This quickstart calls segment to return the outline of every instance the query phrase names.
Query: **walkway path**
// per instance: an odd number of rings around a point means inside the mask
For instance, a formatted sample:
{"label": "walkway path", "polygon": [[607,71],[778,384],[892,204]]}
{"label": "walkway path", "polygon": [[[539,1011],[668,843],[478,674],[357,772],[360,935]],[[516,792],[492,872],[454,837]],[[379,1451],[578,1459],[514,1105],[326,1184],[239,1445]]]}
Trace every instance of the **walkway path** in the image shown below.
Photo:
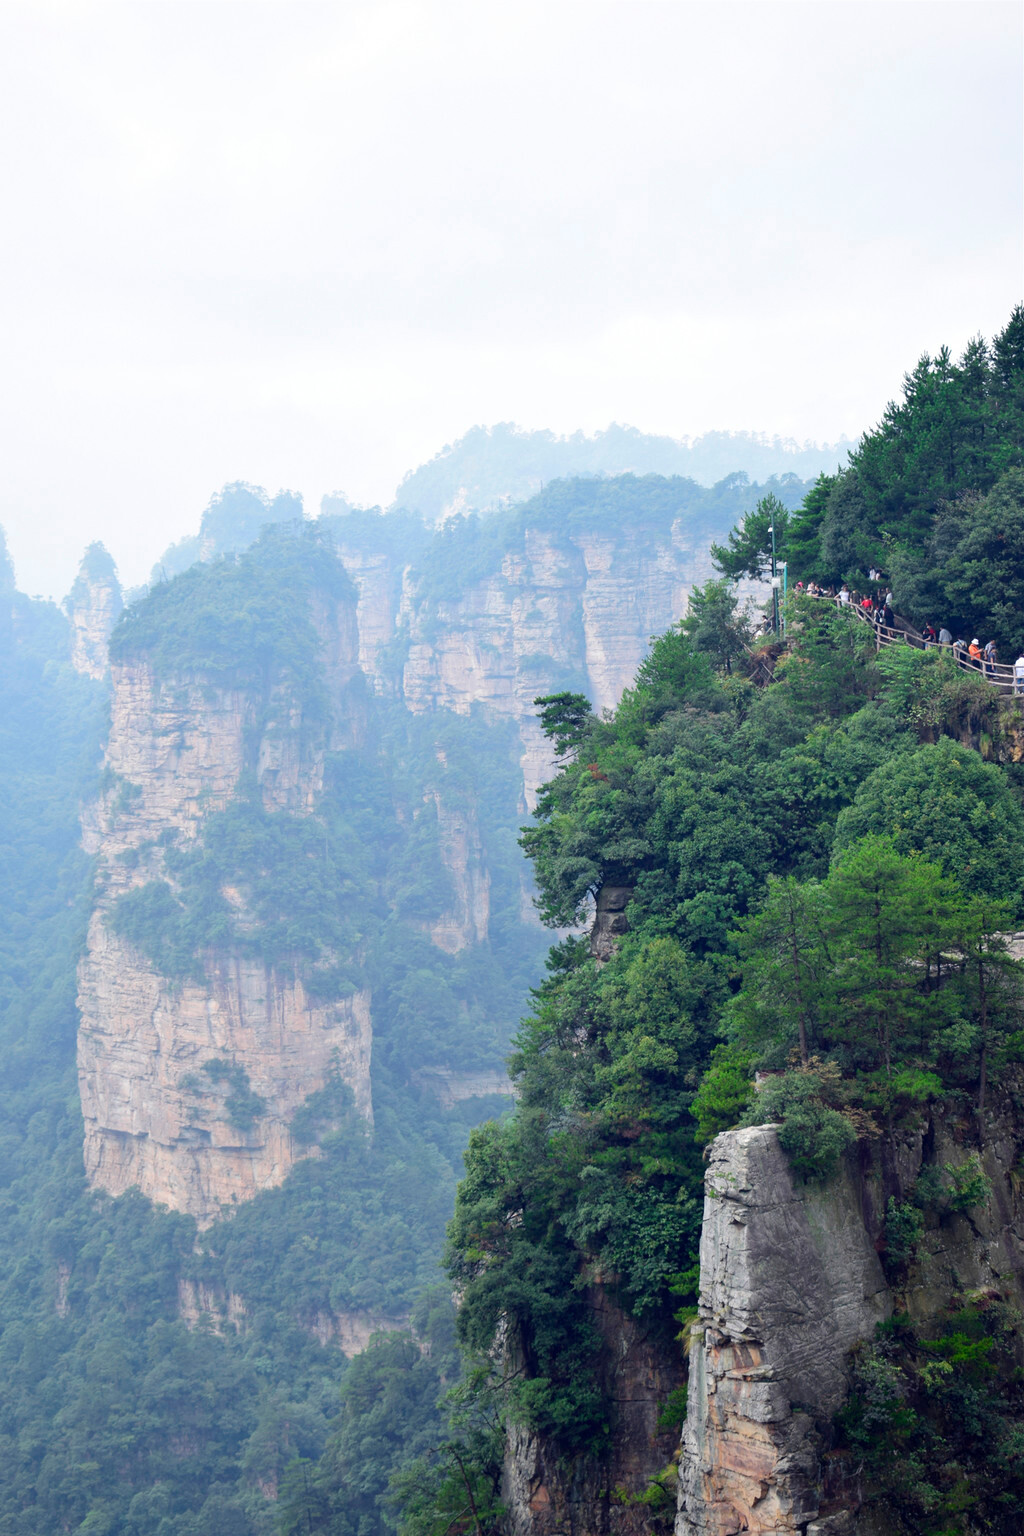
{"label": "walkway path", "polygon": [[[875,633],[877,649],[883,645],[906,644],[918,649],[936,649],[949,653],[953,652],[953,647],[925,641],[922,635],[907,621],[896,615],[897,624],[893,627],[876,624],[869,613],[853,603],[841,603],[839,599],[826,597],[819,600],[832,602],[838,609],[852,612],[863,622],[869,625]],[[1014,667],[1001,663],[989,663],[973,658],[964,650],[956,654],[955,658],[964,670],[974,672],[984,681],[1005,695],[1024,691],[1015,686]]]}

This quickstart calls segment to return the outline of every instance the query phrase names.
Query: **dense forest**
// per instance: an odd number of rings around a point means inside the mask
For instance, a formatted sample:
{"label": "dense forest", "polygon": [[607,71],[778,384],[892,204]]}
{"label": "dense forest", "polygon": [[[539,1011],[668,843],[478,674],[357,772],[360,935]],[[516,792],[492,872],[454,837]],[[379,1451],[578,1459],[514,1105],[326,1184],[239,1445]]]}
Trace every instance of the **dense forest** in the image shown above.
{"label": "dense forest", "polygon": [[[316,1142],[324,1154],[197,1239],[195,1223],[130,1194],[115,1201],[86,1188],[75,1067],[75,973],[91,905],[92,865],[79,846],[79,809],[105,787],[99,770],[108,712],[107,688],[72,671],[67,619],[56,607],[18,595],[5,556],[2,597],[5,877],[2,1014],[5,1235],[0,1313],[6,1380],[0,1528],[19,1535],[64,1529],[152,1536],[214,1536],[276,1531],[324,1454],[344,1529],[391,1529],[397,1518],[387,1487],[397,1468],[444,1433],[438,1399],[457,1377],[451,1302],[438,1264],[469,1127],[506,1100],[439,1103],[431,1071],[499,1067],[548,943],[540,927],[523,919],[519,745],[510,724],[445,712],[415,715],[386,693],[355,700],[363,725],[359,746],[330,754],[315,818],[266,813],[248,780],[192,849],[166,849],[172,883],[148,881],[120,900],[110,923],[175,984],[202,974],[204,949],[220,941],[299,968],[308,983],[334,996],[361,985],[373,993],[373,1138],[337,1083],[306,1104],[291,1125],[296,1142]],[[331,506],[316,528],[296,522],[297,500],[235,484],[213,500],[197,536],[167,552],[149,592],[134,594],[110,642],[116,662],[144,655],[156,679],[189,669],[242,688],[273,671],[316,720],[327,707],[309,600],[351,601],[352,585],[332,549],[334,540],[416,563],[425,592],[466,589],[536,527],[623,526],[654,538],[681,514],[723,535],[751,489],[742,475],[708,492],[686,480],[619,481],[565,482],[489,521],[457,519],[434,548],[419,517]],[[432,801],[442,788],[447,808],[477,810],[493,908],[488,941],[452,956],[436,948],[426,931],[452,897]],[[315,1319],[350,1310],[409,1322],[405,1332],[353,1361],[318,1339]],[[232,1125],[250,1122],[260,1105],[242,1078],[223,1084]],[[240,932],[221,891],[227,882],[253,889],[255,924]],[[88,599],[88,581],[112,579],[110,557],[93,547],[68,604]],[[186,1297],[201,1291],[215,1306],[191,1329]],[[217,1320],[229,1297],[245,1306],[244,1331]],[[764,486],[797,505],[805,485]],[[346,1426],[344,1456],[328,1433]]]}
{"label": "dense forest", "polygon": [[[701,1209],[701,1146],[729,1126],[774,1122],[799,1177],[827,1180],[848,1147],[892,1139],[935,1103],[960,1106],[968,1149],[985,1136],[986,1096],[1021,1086],[1023,977],[1001,936],[1024,921],[1024,841],[1019,706],[1000,710],[995,693],[938,651],[876,651],[872,636],[849,616],[798,594],[792,599],[788,646],[766,688],[729,663],[751,640],[729,578],[765,572],[773,513],[778,544],[796,574],[866,586],[871,564],[890,574],[898,606],[1021,645],[1024,608],[1017,595],[1024,530],[1024,309],[992,344],[972,343],[961,362],[924,358],[842,475],[822,478],[792,518],[770,505],[754,510],[717,552],[724,579],[694,594],[687,618],[659,640],[611,718],[596,718],[580,694],[537,701],[562,761],[523,837],[552,927],[581,922],[604,885],[629,889],[628,931],[605,965],[576,937],[555,945],[511,1061],[519,1097],[514,1115],[473,1131],[449,1239],[448,1270],[460,1297],[458,1333],[473,1375],[461,1449],[434,1458],[434,1523],[411,1503],[409,1530],[471,1529],[462,1466],[475,1469],[478,1509],[496,1507],[503,1424],[522,1424],[548,1438],[568,1461],[602,1457],[617,1420],[594,1382],[598,1340],[584,1294],[594,1273],[612,1278],[625,1310],[661,1331],[666,1351],[694,1311]],[[1017,1531],[1024,1501],[1019,1448],[1023,1407],[1014,1341],[1020,1322],[1004,1307],[966,1304],[927,1334],[899,1319],[865,1356],[839,1431],[867,1464],[873,1497],[902,1531],[967,1531],[963,1489],[971,1488],[971,1530]],[[986,1181],[970,1158],[954,1169],[933,1168],[887,1216],[885,1262],[897,1276],[928,1227],[983,1200]],[[672,1519],[671,1468],[647,1493],[651,1521]],[[755,1094],[755,1071],[772,1074]]]}
{"label": "dense forest", "polygon": [[[374,995],[374,1135],[370,1138],[340,1085],[329,1085],[294,1117],[293,1136],[319,1142],[323,1155],[198,1239],[194,1222],[130,1194],[116,1200],[86,1191],[75,1067],[75,971],[90,906],[91,866],[79,847],[78,806],[97,792],[107,690],[70,669],[67,623],[55,607],[19,596],[6,563],[2,596],[4,833],[3,1008],[4,1245],[0,1313],[5,1380],[0,1528],[12,1532],[82,1531],[214,1536],[276,1530],[275,1496],[289,1461],[322,1452],[329,1427],[357,1409],[357,1432],[376,1446],[345,1478],[347,1506],[375,1511],[396,1463],[440,1427],[436,1402],[453,1368],[451,1298],[439,1285],[438,1256],[469,1123],[502,1103],[480,1099],[444,1108],[416,1076],[420,1067],[497,1065],[545,941],[539,928],[520,922],[519,772],[508,728],[450,716],[415,717],[386,699],[361,701],[368,723],[359,749],[332,755],[316,818],[266,814],[246,783],[224,813],[209,818],[200,847],[179,855],[172,887],[150,882],[125,897],[112,920],[172,979],[201,969],[200,951],[226,937],[316,972],[320,987],[343,993],[358,978]],[[303,593],[348,582],[324,537],[272,527],[236,562],[195,566],[127,610],[113,642],[116,656],[145,651],[155,669],[200,665],[205,675],[243,681],[246,667],[272,666],[314,714],[323,703],[316,636],[304,619]],[[485,855],[498,917],[487,944],[453,957],[438,949],[423,930],[450,897],[429,798],[441,755],[447,803],[486,796]],[[312,1320],[347,1308],[408,1321],[409,1333],[360,1359],[350,1379],[343,1353],[318,1341]],[[248,1320],[244,1334],[211,1319],[190,1330],[182,1316],[181,1285],[242,1299]],[[233,936],[220,889],[226,880],[252,881],[259,893],[256,926]],[[227,1099],[237,1122],[258,1107],[241,1081]],[[387,1390],[385,1437],[371,1423],[370,1398]],[[325,948],[348,963],[316,968]],[[409,1351],[420,1364],[408,1381]]]}
{"label": "dense forest", "polygon": [[[98,793],[108,691],[70,668],[67,622],[55,607],[18,595],[5,555],[0,569],[0,764],[4,899],[0,911],[0,1103],[6,1244],[0,1259],[0,1348],[4,1369],[0,1533],[99,1536],[440,1536],[501,1530],[501,1458],[510,1426],[543,1434],[568,1466],[601,1461],[617,1421],[593,1368],[599,1345],[584,1292],[596,1273],[673,1358],[695,1308],[705,1145],[732,1125],[774,1122],[798,1178],[826,1182],[851,1148],[883,1145],[939,1104],[963,1122],[964,1162],[934,1169],[888,1211],[883,1263],[898,1278],[928,1231],[985,1196],[976,1152],[989,1102],[1022,1086],[1021,974],[1001,935],[1024,927],[1024,720],[937,651],[876,650],[866,625],[791,591],[796,578],[865,585],[871,565],[887,573],[901,614],[996,638],[1006,660],[1024,638],[1024,311],[992,343],[922,361],[846,467],[807,485],[732,477],[710,490],[656,476],[553,483],[525,506],[456,519],[430,539],[419,516],[328,506],[318,526],[296,524],[296,501],[230,486],[119,620],[111,655],[243,682],[274,672],[316,718],[326,694],[311,605],[317,593],[351,601],[351,580],[334,550],[358,536],[409,561],[425,600],[444,601],[495,570],[531,529],[667,528],[686,505],[716,546],[720,577],[694,591],[687,616],[657,640],[616,710],[599,715],[575,684],[536,701],[558,768],[524,829],[516,733],[482,714],[412,713],[390,692],[363,693],[360,743],[329,754],[315,814],[268,813],[247,779],[189,849],[167,849],[170,880],[136,886],[110,920],[172,982],[198,974],[212,940],[296,965],[312,988],[373,991],[373,1136],[337,1082],[306,1102],[292,1126],[324,1153],[201,1234],[191,1218],[87,1190],[75,1072],[75,975],[91,903],[92,869],[79,844],[78,807]],[[965,1532],[964,1482],[972,1488],[972,1529],[1007,1536],[1021,1525],[1021,1414],[1015,1319],[1005,1306],[965,1304],[930,1331],[899,1317],[859,1358],[854,1390],[834,1432],[868,1469],[869,1494],[906,1533]],[[488,806],[481,825],[496,917],[487,943],[447,955],[424,931],[451,897],[432,808],[443,762],[445,794]],[[734,581],[766,572],[770,521],[791,576],[787,644],[757,638]],[[441,1105],[422,1077],[440,1065],[494,1066],[523,1014],[509,1062],[518,1098]],[[316,1337],[314,1318],[353,1307],[395,1320],[351,1360]],[[585,931],[604,887],[627,890],[626,930],[608,960],[592,955]],[[672,1466],[642,1496],[651,1531],[671,1528]],[[244,1302],[244,1327],[213,1311],[189,1320],[182,1291]],[[523,852],[533,870],[541,916],[559,941],[522,919]],[[258,892],[255,922],[239,929],[222,891],[241,884]],[[685,1388],[663,1404],[663,1426],[674,1435],[685,1410]],[[241,1081],[229,1086],[236,1117],[258,1112]],[[775,679],[746,663],[760,645]]]}

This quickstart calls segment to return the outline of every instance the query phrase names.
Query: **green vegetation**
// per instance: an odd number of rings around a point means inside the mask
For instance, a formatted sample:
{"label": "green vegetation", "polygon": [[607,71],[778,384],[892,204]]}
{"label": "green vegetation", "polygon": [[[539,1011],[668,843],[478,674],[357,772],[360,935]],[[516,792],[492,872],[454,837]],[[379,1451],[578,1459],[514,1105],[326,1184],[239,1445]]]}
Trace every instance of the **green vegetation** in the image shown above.
{"label": "green vegetation", "polygon": [[[93,542],[86,549],[78,574],[65,602],[65,610],[70,613],[78,601],[88,598],[89,582],[102,582],[115,588],[119,595],[120,591],[115,563],[101,542]],[[120,595],[116,601],[120,609]]]}
{"label": "green vegetation", "polygon": [[1021,1420],[1024,1413],[1018,1356],[1021,1319],[1008,1306],[979,1293],[927,1330],[902,1315],[879,1327],[877,1340],[857,1351],[853,1392],[837,1419],[841,1448],[863,1460],[869,1481],[869,1506],[880,1508],[898,1530],[936,1536],[967,1530],[998,1534],[1018,1528],[1024,1493]]}
{"label": "green vegetation", "polygon": [[434,603],[457,599],[466,588],[486,577],[500,578],[502,562],[510,552],[525,552],[527,533],[543,533],[560,549],[582,535],[605,537],[623,546],[649,548],[682,517],[696,536],[725,533],[751,498],[763,489],[792,508],[798,505],[809,486],[791,475],[764,488],[751,485],[745,474],[732,474],[709,489],[679,477],[625,474],[607,478],[555,480],[526,502],[481,516],[474,513],[450,517],[436,532],[415,563],[417,602]]}
{"label": "green vegetation", "polygon": [[[1020,1022],[1022,974],[1000,935],[1021,921],[1024,816],[1014,772],[998,766],[1013,721],[938,653],[877,657],[871,635],[851,617],[794,595],[787,648],[767,689],[741,677],[745,627],[727,585],[712,582],[694,594],[688,618],[659,640],[614,714],[598,720],[573,691],[536,701],[562,763],[523,835],[549,925],[581,922],[604,886],[629,888],[628,932],[603,966],[578,939],[556,945],[511,1062],[520,1095],[513,1117],[473,1131],[449,1236],[448,1271],[462,1296],[457,1325],[464,1350],[506,1420],[539,1430],[565,1456],[600,1453],[614,1427],[614,1408],[593,1389],[596,1341],[585,1298],[595,1276],[671,1347],[679,1295],[692,1296],[703,1180],[698,1147],[729,1125],[775,1122],[798,1177],[826,1180],[855,1141],[878,1144],[944,1101],[959,1105],[968,1141],[985,1136],[983,1112],[994,1082],[1011,1083],[1024,1054]],[[1004,379],[1018,314],[987,361],[985,452],[939,457],[937,415],[955,438],[963,396],[946,379],[948,359],[918,369],[903,407],[862,443],[849,470],[817,486],[796,514],[766,498],[717,552],[728,576],[763,572],[770,521],[783,558],[808,560],[803,573],[849,575],[852,568],[823,564],[846,536],[859,564],[927,545],[945,497],[1004,494],[1019,451],[1020,385]],[[970,1159],[924,1178],[920,1198],[889,1203],[886,1263],[897,1278],[912,1263],[927,1221],[978,1204],[988,1191],[979,1163]],[[1010,1373],[954,1446],[963,1477],[995,1478],[1012,1448],[1018,1389]],[[909,1451],[935,1480],[936,1531],[965,1529],[946,1492],[924,1406]],[[870,1439],[883,1500],[885,1435],[854,1409],[848,1433]],[[961,1346],[941,1340],[921,1343],[922,1358],[945,1363]]]}
{"label": "green vegetation", "polygon": [[645,476],[687,477],[708,488],[740,472],[760,481],[779,475],[785,482],[795,477],[812,478],[823,468],[838,467],[853,444],[845,441],[832,446],[810,447],[775,439],[771,441],[746,433],[711,432],[692,440],[681,441],[614,424],[590,437],[580,432],[562,438],[549,431],[528,431],[506,422],[489,427],[477,426],[404,478],[397,494],[397,505],[415,510],[432,522],[443,518],[452,506],[468,503],[469,508],[487,512],[529,498],[537,489],[557,480],[621,476],[626,470]]}
{"label": "green vegetation", "polygon": [[202,515],[199,534],[184,537],[170,546],[156,563],[150,577],[151,586],[165,583],[199,561],[240,551],[256,541],[264,527],[271,524],[293,523],[303,517],[302,497],[282,490],[273,499],[261,488],[242,482],[232,482],[215,495]]}
{"label": "green vegetation", "polygon": [[[55,609],[18,598],[0,560],[0,847],[0,1195],[7,1224],[0,1263],[1,1529],[13,1536],[314,1536],[492,1536],[500,1518],[499,1464],[508,1424],[532,1426],[563,1456],[601,1455],[617,1425],[599,1385],[591,1290],[600,1284],[670,1355],[695,1311],[705,1143],[731,1125],[773,1121],[799,1179],[829,1179],[854,1142],[879,1149],[941,1104],[957,1112],[958,1151],[886,1201],[884,1262],[895,1286],[910,1278],[931,1226],[969,1219],[990,1193],[980,1158],[988,1097],[1014,1083],[1024,1054],[1020,971],[999,935],[1024,920],[1024,814],[1007,710],[937,653],[876,654],[867,628],[823,605],[792,599],[788,642],[769,688],[747,678],[748,625],[726,580],[696,590],[686,619],[658,639],[615,712],[599,719],[571,675],[536,703],[561,764],[522,837],[550,926],[579,923],[605,886],[626,888],[628,932],[601,966],[580,937],[562,937],[538,983],[539,937],[521,921],[517,742],[506,728],[362,696],[360,743],[330,754],[314,815],[266,809],[251,761],[234,797],[186,848],[169,837],[142,852],[154,874],[115,905],[109,922],[177,985],[203,976],[225,944],[299,974],[323,998],[368,985],[374,994],[373,1134],[338,1076],[294,1114],[293,1137],[321,1154],[204,1232],[131,1194],[115,1202],[86,1192],[74,1075],[74,975],[89,906],[90,866],[78,847],[77,804],[93,790],[103,726],[103,692],[67,670],[67,625]],[[416,552],[423,602],[439,603],[499,566],[531,531],[643,538],[685,512],[718,540],[724,574],[763,570],[769,518],[791,572],[860,579],[871,560],[889,568],[911,617],[932,604],[1009,644],[1018,604],[1023,317],[991,346],[923,363],[850,466],[812,488],[729,479],[710,490],[655,476],[554,483],[524,507],[455,520]],[[250,748],[287,700],[302,704],[303,749],[324,746],[332,725],[317,622],[350,589],[331,536],[368,538],[385,552],[416,532],[412,520],[335,508],[321,529],[269,519],[238,492],[208,522],[222,556],[160,584],[119,621],[114,656],[149,662],[158,685],[245,687],[257,701]],[[999,1536],[1020,1509],[1020,1390],[1003,1303],[975,1294],[931,1330],[899,1320],[862,1351],[837,1435],[866,1466],[870,1492],[908,1532],[964,1532],[967,1519]],[[428,933],[454,899],[442,849],[452,817],[477,826],[491,883],[492,937],[451,956]],[[437,1066],[486,1067],[501,1059],[528,988],[533,1004],[513,1043],[516,1110],[478,1126],[479,1104],[445,1112],[421,1084]],[[264,1108],[239,1065],[212,1052],[194,1068],[195,1088],[216,1088],[229,1123],[246,1136]],[[352,1311],[395,1321],[352,1365],[316,1338]],[[652,1521],[672,1502],[668,1475],[638,1497]],[[684,1388],[663,1404],[663,1424],[678,1426]],[[452,1203],[444,1287],[437,1257]],[[128,811],[132,785],[105,786]]]}
{"label": "green vegetation", "polygon": [[[955,635],[996,639],[1003,659],[1013,661],[1024,638],[1021,627],[1024,597],[1024,306],[1017,306],[1004,329],[990,344],[976,337],[956,362],[945,347],[933,358],[925,354],[904,380],[902,399],[889,404],[878,427],[865,435],[844,471],[820,477],[815,488],[788,522],[778,518],[775,534],[779,557],[789,560],[789,580],[814,578],[834,584],[844,580],[863,590],[871,566],[887,573],[899,612],[919,623],[946,624]],[[734,576],[765,557],[768,519],[759,505],[717,554],[721,571]]]}
{"label": "green vegetation", "polygon": [[113,662],[144,657],[157,679],[198,673],[229,685],[261,689],[269,706],[271,687],[284,684],[298,699],[308,715],[322,714],[326,708],[318,660],[320,646],[310,606],[315,593],[327,598],[351,598],[355,592],[327,534],[311,524],[291,523],[265,527],[256,544],[237,556],[226,555],[208,565],[193,565],[171,581],[158,583],[143,600],[124,610],[109,643]]}
{"label": "green vegetation", "polygon": [[[198,843],[180,848],[169,835],[141,852],[164,870],[117,903],[109,921],[173,980],[200,979],[223,944],[302,972],[310,988],[335,997],[363,984],[374,989],[374,1135],[354,1112],[350,1090],[337,1078],[295,1112],[292,1135],[322,1154],[197,1238],[194,1224],[129,1195],[115,1202],[86,1192],[75,1071],[75,970],[90,905],[90,864],[79,849],[78,803],[95,793],[106,707],[103,690],[69,670],[67,623],[56,609],[17,597],[9,572],[0,599],[0,764],[4,899],[0,913],[0,1169],[6,1243],[0,1266],[0,1349],[5,1371],[0,1525],[14,1536],[43,1536],[64,1528],[118,1536],[271,1536],[278,1525],[274,1491],[294,1486],[293,1459],[312,1467],[323,1452],[341,1485],[331,1508],[358,1508],[361,1532],[394,1529],[387,1482],[400,1461],[421,1451],[432,1464],[446,1433],[436,1403],[452,1382],[435,1300],[424,1314],[416,1298],[436,1293],[439,1252],[469,1125],[497,1102],[469,1102],[446,1111],[414,1080],[420,1066],[493,1066],[502,1059],[521,997],[535,975],[543,939],[520,922],[518,749],[509,731],[475,719],[412,717],[394,703],[363,701],[363,744],[327,757],[324,792],[314,817],[265,810],[250,771],[230,805],[205,819]],[[303,699],[315,747],[330,728],[312,603],[349,588],[316,533],[274,528],[239,559],[195,567],[128,611],[118,633],[118,655],[155,658],[158,677],[193,667],[197,688],[214,680]],[[495,907],[491,942],[450,957],[431,944],[426,928],[451,902],[451,877],[442,864],[438,808],[477,819]],[[392,1358],[372,1425],[365,1366],[345,1397],[346,1359],[317,1340],[336,1313],[412,1319],[405,1339],[370,1353],[374,1366]],[[211,1052],[182,1087],[216,1092],[225,1120],[245,1137],[264,1108],[239,1064]],[[402,1419],[397,1405],[411,1352],[422,1365]],[[371,1461],[364,1448],[387,1423],[391,1450]],[[208,1313],[191,1332],[181,1317],[182,1298]],[[123,811],[132,809],[133,785],[105,784]],[[334,1452],[346,1423],[350,1450]]]}

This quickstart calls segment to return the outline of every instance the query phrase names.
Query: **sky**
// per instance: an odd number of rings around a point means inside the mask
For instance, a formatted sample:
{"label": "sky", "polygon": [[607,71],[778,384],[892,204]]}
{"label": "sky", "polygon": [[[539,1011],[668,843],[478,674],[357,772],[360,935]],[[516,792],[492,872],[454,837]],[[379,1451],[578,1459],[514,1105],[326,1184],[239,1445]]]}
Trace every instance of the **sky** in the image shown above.
{"label": "sky", "polygon": [[23,590],[62,596],[86,544],[102,538],[131,586],[171,540],[194,530],[213,490],[234,479],[301,492],[310,511],[328,491],[386,505],[402,475],[478,422],[593,431],[615,421],[679,437],[713,429],[751,430],[829,442],[872,425],[919,354],[999,330],[1022,293],[1022,8],[1015,3],[910,0],[675,3],[551,0],[261,4],[251,0],[110,4],[0,4],[0,207],[0,513]]}

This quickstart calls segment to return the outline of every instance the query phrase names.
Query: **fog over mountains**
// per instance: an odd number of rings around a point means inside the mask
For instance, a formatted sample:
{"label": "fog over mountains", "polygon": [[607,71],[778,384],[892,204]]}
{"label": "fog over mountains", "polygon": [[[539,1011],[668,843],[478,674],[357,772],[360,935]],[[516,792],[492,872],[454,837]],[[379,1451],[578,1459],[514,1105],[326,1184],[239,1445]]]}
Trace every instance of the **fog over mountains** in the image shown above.
{"label": "fog over mountains", "polygon": [[790,473],[806,480],[844,465],[856,442],[844,437],[832,444],[802,443],[751,432],[712,431],[693,438],[656,435],[614,423],[591,436],[579,431],[562,437],[545,430],[525,430],[511,423],[474,427],[404,478],[396,491],[395,505],[421,512],[429,521],[470,509],[482,511],[531,495],[551,479],[582,475],[653,474],[684,476],[708,487],[737,472],[761,481]]}

